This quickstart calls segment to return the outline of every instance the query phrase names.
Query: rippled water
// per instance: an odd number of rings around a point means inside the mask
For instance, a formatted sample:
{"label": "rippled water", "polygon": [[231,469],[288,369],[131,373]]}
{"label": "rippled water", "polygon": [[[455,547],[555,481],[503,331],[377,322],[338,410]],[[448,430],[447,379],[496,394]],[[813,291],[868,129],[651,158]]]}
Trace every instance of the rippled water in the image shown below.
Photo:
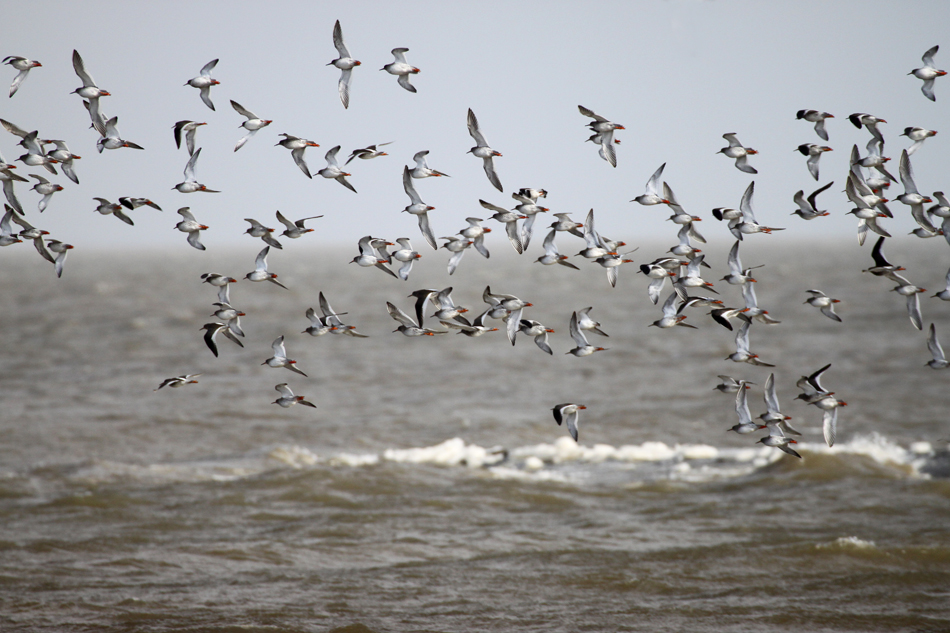
{"label": "rippled water", "polygon": [[[243,281],[231,290],[234,305],[245,311],[246,349],[219,340],[221,358],[214,359],[200,338],[216,294],[198,278],[209,269],[239,277],[251,269],[256,247],[237,253],[177,253],[172,260],[146,254],[73,254],[59,282],[33,252],[4,249],[5,264],[19,273],[0,278],[3,312],[0,363],[0,630],[313,631],[941,631],[950,629],[950,463],[946,447],[950,372],[927,369],[926,334],[913,329],[891,282],[859,273],[870,264],[869,249],[748,240],[742,246],[745,266],[762,263],[758,299],[782,324],[752,327],[752,348],[775,370],[729,363],[734,337],[698,310],[688,314],[699,330],[647,328],[659,311],[647,301],[643,277],[626,266],[613,290],[598,267],[553,270],[510,255],[496,242],[489,262],[468,253],[453,277],[445,276],[443,256],[428,252],[407,283],[345,263],[350,251],[312,252],[296,244],[268,260],[291,290]],[[501,331],[475,339],[455,335],[411,340],[394,333],[385,300],[410,310],[409,291],[454,285],[454,299],[478,313],[484,285],[531,300],[530,316],[554,328],[551,358],[524,338],[513,349]],[[802,432],[801,461],[724,430],[735,423],[734,398],[712,390],[721,372],[755,381],[749,400],[754,417],[764,410],[760,387],[774,370],[780,402]],[[822,443],[819,412],[794,400],[796,379],[830,362],[822,382],[844,400],[835,448]],[[946,244],[932,240],[889,247],[888,257],[908,267],[910,280],[938,291],[947,269]],[[573,346],[566,330],[571,311],[590,305],[608,333],[604,352],[580,359],[563,354]],[[300,335],[320,290],[370,339]],[[553,422],[550,407],[565,400],[585,403],[577,445]],[[309,379],[260,365],[279,334]],[[804,289],[817,287],[842,300],[838,325],[804,304]],[[950,346],[947,305],[924,295],[923,313]],[[275,407],[275,384],[286,381],[319,409]],[[201,372],[200,384],[152,392],[166,376]],[[709,247],[713,282],[724,274],[726,243]],[[637,263],[659,256],[667,246],[643,245]],[[728,303],[740,303],[738,289],[717,283]]]}

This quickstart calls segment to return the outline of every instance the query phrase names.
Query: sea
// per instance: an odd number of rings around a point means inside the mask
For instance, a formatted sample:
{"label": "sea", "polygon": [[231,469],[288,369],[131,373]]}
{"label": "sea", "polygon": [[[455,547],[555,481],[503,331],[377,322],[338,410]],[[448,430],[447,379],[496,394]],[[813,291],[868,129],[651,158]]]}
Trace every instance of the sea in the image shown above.
{"label": "sea", "polygon": [[[106,632],[456,632],[641,631],[658,632],[950,631],[950,371],[927,368],[929,326],[950,350],[950,305],[931,295],[943,288],[950,260],[944,238],[888,240],[885,254],[921,287],[922,332],[914,328],[893,281],[866,273],[874,236],[861,248],[855,240],[797,241],[777,234],[748,236],[740,246],[743,266],[754,267],[759,305],[781,323],[752,325],[749,347],[768,367],[724,360],[735,348],[735,334],[710,319],[708,306],[684,311],[694,328],[651,328],[661,309],[649,301],[639,265],[665,255],[669,243],[629,241],[630,259],[611,288],[604,269],[573,256],[581,270],[536,264],[542,234],[519,256],[497,231],[489,260],[469,250],[452,277],[445,270],[448,254],[414,240],[423,256],[405,281],[349,263],[357,247],[327,246],[313,233],[271,252],[268,264],[287,288],[243,280],[262,245],[253,240],[228,250],[99,250],[70,252],[61,280],[27,243],[2,249],[0,314],[0,631]],[[484,289],[529,301],[523,315],[550,327],[551,356],[522,333],[510,344],[501,321],[488,321],[497,330],[473,339],[455,332],[411,338],[397,334],[386,301],[412,315],[416,289],[448,287],[470,317],[485,310]],[[766,431],[742,436],[726,431],[737,422],[735,395],[714,390],[721,374],[752,382],[747,398],[754,418],[765,411],[762,387],[772,372],[782,410],[801,434],[794,446],[801,459],[757,442]],[[235,276],[230,303],[242,312],[243,348],[218,335],[216,358],[202,340],[218,295],[200,276],[209,271]],[[834,447],[823,440],[821,411],[797,399],[796,380],[830,363],[821,385],[843,400]],[[721,281],[732,241],[707,244],[705,278],[728,307],[742,306],[739,288]],[[365,337],[303,334],[319,294]],[[608,336],[589,334],[591,344],[608,348],[581,359],[571,355],[570,314],[587,307]],[[580,403],[579,442],[554,421],[554,405]],[[280,335],[302,374],[263,365]],[[804,302],[809,288],[839,299],[837,323]],[[316,406],[280,408],[274,386],[284,383]],[[166,377],[200,373],[197,384],[155,390]],[[557,240],[565,254],[584,244],[571,236]]]}

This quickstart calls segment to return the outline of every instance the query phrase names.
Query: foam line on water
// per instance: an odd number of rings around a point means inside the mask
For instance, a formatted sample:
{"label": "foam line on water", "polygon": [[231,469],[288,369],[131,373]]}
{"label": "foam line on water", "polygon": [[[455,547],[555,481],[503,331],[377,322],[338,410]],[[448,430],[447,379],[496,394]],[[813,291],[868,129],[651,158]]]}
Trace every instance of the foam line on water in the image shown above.
{"label": "foam line on water", "polygon": [[[342,452],[323,454],[304,446],[282,445],[267,447],[242,455],[183,462],[148,464],[128,464],[104,460],[85,465],[74,470],[69,478],[87,481],[116,481],[124,479],[151,482],[233,481],[273,470],[322,467],[339,468],[366,468],[389,462],[413,465],[430,465],[448,468],[490,469],[495,477],[542,481],[560,481],[564,476],[551,474],[568,469],[576,473],[581,470],[592,475],[625,468],[634,480],[667,478],[674,481],[697,482],[745,476],[789,457],[776,449],[755,444],[742,447],[715,446],[707,444],[668,444],[657,441],[617,446],[605,444],[585,445],[563,435],[552,442],[517,447],[509,450],[499,446],[483,447],[455,437],[431,446],[385,449],[379,453]],[[833,456],[846,459],[850,456],[866,457],[883,466],[894,467],[913,477],[929,477],[927,466],[944,455],[927,442],[919,441],[905,447],[879,434],[858,435],[831,448],[822,443],[800,442],[795,447],[804,457],[800,465],[807,468],[810,456]]]}

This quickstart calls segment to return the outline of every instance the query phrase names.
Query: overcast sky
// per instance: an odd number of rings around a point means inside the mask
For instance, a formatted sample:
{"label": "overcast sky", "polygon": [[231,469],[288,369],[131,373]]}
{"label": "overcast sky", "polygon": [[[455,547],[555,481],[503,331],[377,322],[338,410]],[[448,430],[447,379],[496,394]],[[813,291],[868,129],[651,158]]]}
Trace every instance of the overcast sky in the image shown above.
{"label": "overcast sky", "polygon": [[[906,73],[921,65],[921,54],[940,40],[950,20],[950,2],[763,2],[676,0],[667,2],[496,2],[328,3],[306,2],[16,2],[4,8],[3,55],[20,55],[41,61],[11,100],[0,96],[0,116],[43,137],[64,139],[83,158],[77,162],[78,187],[61,175],[50,179],[64,186],[41,217],[36,211],[37,195],[21,183],[17,190],[31,222],[83,248],[125,246],[188,249],[183,235],[173,230],[177,208],[187,206],[210,228],[202,238],[209,249],[245,244],[246,216],[274,225],[276,209],[293,218],[326,214],[315,223],[320,241],[352,244],[368,233],[391,239],[404,235],[423,248],[415,218],[400,212],[409,202],[401,183],[402,168],[418,150],[430,149],[429,165],[452,176],[415,182],[424,202],[436,207],[431,220],[437,237],[461,230],[466,216],[488,217],[478,198],[511,208],[511,192],[521,187],[547,188],[552,212],[571,212],[577,220],[594,207],[601,232],[631,243],[654,238],[677,241],[667,208],[631,204],[657,166],[666,161],[665,177],[688,212],[703,217],[703,233],[728,239],[726,228],[711,218],[712,207],[737,206],[743,191],[754,177],[758,221],[788,228],[781,239],[826,235],[854,241],[856,223],[843,192],[851,145],[863,148],[870,135],[847,122],[851,112],[869,112],[889,121],[882,126],[895,175],[906,125],[942,130],[912,158],[920,191],[950,190],[947,106],[950,102],[950,77],[936,80],[936,104],[921,95],[921,81]],[[350,163],[355,194],[329,179],[306,179],[276,140],[282,131],[320,143],[305,154],[313,173],[325,166],[324,152],[339,143],[344,160],[354,148],[390,141],[388,157]],[[101,99],[104,113],[118,116],[121,135],[146,149],[96,152],[96,135],[75,89],[81,85],[70,64],[74,47],[99,85],[114,95]],[[177,193],[188,152],[175,149],[171,126],[181,118],[208,122],[198,133],[198,180],[222,194]],[[794,118],[802,107],[829,111],[830,153],[821,158],[821,181],[812,180],[796,145],[821,141],[808,123]],[[578,103],[622,124],[616,169],[597,156]],[[331,35],[335,19],[341,20],[346,43],[362,65],[354,70],[350,109],[344,110],[337,93],[338,70],[325,64],[336,57]],[[480,160],[466,153],[474,144],[466,129],[466,109],[473,109],[491,146],[504,154],[495,164],[506,193],[498,193],[486,180]],[[133,212],[136,227],[94,213],[96,196],[114,200],[123,195],[153,198],[165,212],[143,208]],[[808,192],[831,180],[836,184],[818,199],[834,215],[807,223],[791,215],[795,190]],[[394,47],[409,47],[408,61],[422,70],[412,81],[419,93],[405,92],[383,68]],[[750,160],[760,174],[741,173],[719,151],[728,131],[761,153]],[[275,122],[234,153],[243,118],[230,108],[229,98]],[[216,57],[213,113],[186,82]],[[896,237],[915,228],[906,206],[894,202],[895,219],[886,224]],[[16,137],[0,131],[0,152],[10,162],[22,153]],[[939,67],[950,68],[950,45],[935,56]],[[0,74],[6,87],[17,71],[2,65]],[[18,173],[45,173],[19,164]]]}

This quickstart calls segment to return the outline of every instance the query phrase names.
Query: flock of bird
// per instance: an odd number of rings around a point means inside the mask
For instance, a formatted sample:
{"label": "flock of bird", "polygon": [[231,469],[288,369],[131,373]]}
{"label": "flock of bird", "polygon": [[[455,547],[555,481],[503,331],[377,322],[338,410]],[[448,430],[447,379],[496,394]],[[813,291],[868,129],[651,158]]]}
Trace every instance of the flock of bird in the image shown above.
{"label": "flock of bird", "polygon": [[[696,243],[706,243],[694,224],[701,219],[686,212],[663,177],[665,162],[648,179],[644,193],[631,200],[643,206],[666,205],[672,212],[670,219],[678,227],[677,242],[665,255],[638,267],[647,280],[646,295],[653,305],[661,305],[659,318],[649,325],[660,329],[697,327],[685,322],[689,311],[705,307],[716,324],[735,332],[735,351],[724,360],[773,368],[750,349],[752,324],[774,326],[780,323],[758,304],[751,267],[742,266],[739,247],[748,236],[785,230],[757,223],[753,209],[754,181],[748,185],[737,209],[718,207],[711,212],[737,238],[728,255],[729,273],[720,280],[741,288],[742,302],[736,306],[701,293],[718,293],[702,274],[710,267]],[[844,188],[858,222],[858,241],[863,244],[869,230],[879,235],[870,253],[874,264],[865,271],[898,284],[892,290],[905,297],[911,325],[922,330],[919,294],[925,292],[900,274],[905,268],[889,263],[883,253],[884,240],[891,237],[880,220],[893,217],[884,195],[887,188],[899,180],[905,192],[895,199],[908,206],[920,228],[913,233],[922,238],[942,235],[950,244],[950,203],[941,191],[929,196],[918,193],[910,158],[935,131],[909,126],[903,133],[914,145],[901,152],[897,179],[887,170],[881,117],[856,112],[848,119],[871,134],[864,157],[854,145]],[[386,301],[387,312],[399,325],[394,331],[408,337],[434,336],[454,332],[475,338],[502,328],[513,346],[521,334],[530,337],[544,354],[554,355],[547,336],[555,330],[526,316],[532,303],[486,287],[481,295],[486,307],[470,320],[452,298],[453,287],[415,290],[411,312]],[[554,213],[536,263],[559,268],[578,269],[554,242],[575,238],[585,245],[575,256],[604,268],[609,285],[616,286],[621,266],[633,261],[624,241],[608,239],[596,230],[593,208],[577,223],[566,213]],[[427,213],[435,208],[425,203],[415,185],[427,178],[449,176],[427,165],[427,149],[413,155],[414,167],[403,166],[402,183],[410,202],[402,211],[415,216],[422,236],[431,249],[451,252],[446,271],[452,276],[469,247],[488,259],[486,218],[467,217],[467,225],[451,236],[437,238]],[[729,430],[743,435],[767,429],[758,442],[801,458],[791,446],[800,433],[789,424],[779,405],[773,373],[764,384],[765,413],[754,419],[749,410],[748,391],[754,383],[722,374],[716,390],[734,395],[739,422]],[[56,276],[62,276],[67,253],[74,247],[31,225],[13,187],[26,181],[0,155],[0,179],[7,202],[1,223],[0,247],[31,240],[42,257],[54,265]],[[493,213],[487,219],[503,224],[508,241],[519,255],[529,249],[537,216],[551,210],[538,203],[548,195],[546,189],[522,188],[511,194],[517,204],[510,210],[480,199],[481,207]],[[111,93],[98,87],[79,53],[73,50],[72,65],[83,86],[76,89],[98,135],[97,151],[144,148],[120,136],[117,116],[107,117],[99,101]],[[392,241],[366,234],[351,263],[380,270],[397,280],[408,280],[415,261],[422,257],[406,236]],[[355,159],[368,160],[386,156],[383,143],[353,150],[341,168],[338,144],[325,153],[325,168],[311,173],[304,152],[318,143],[282,132],[276,144],[290,150],[293,162],[308,179],[316,174],[357,192],[343,168]],[[74,184],[79,184],[72,154],[63,140],[47,139],[0,118],[3,128],[20,138],[26,153],[16,160],[57,176],[57,164]],[[218,334],[243,348],[240,319],[246,315],[231,304],[230,288],[237,278],[208,272],[200,278],[218,291],[213,320],[202,327],[207,348],[218,357]],[[830,447],[835,441],[839,408],[847,405],[819,383],[830,363],[796,383],[802,391],[798,398],[822,411],[824,438]],[[182,120],[171,126],[178,149],[184,140],[188,154],[183,181],[172,188],[181,193],[218,193],[198,181],[197,164],[201,151],[196,136],[205,122]],[[283,249],[274,229],[251,217],[245,234],[265,242],[245,280],[284,286],[267,266],[270,249]],[[317,337],[327,334],[366,337],[341,318],[349,313],[335,311],[321,291],[318,312],[311,308],[305,314],[311,325],[302,332]],[[588,336],[608,337],[586,308],[572,312],[568,329],[575,346],[566,353],[582,358],[607,349],[590,343]],[[615,132],[626,128],[580,105],[600,157],[614,168],[617,164]],[[467,128],[476,145],[468,151],[480,160],[491,187],[504,192],[494,161],[503,154],[491,148],[474,111],[467,110]],[[344,109],[350,106],[352,70],[361,65],[349,52],[338,20],[331,36],[339,56],[327,64],[341,70],[337,89]],[[117,203],[96,196],[97,211],[134,225],[126,211],[145,206],[162,209],[149,198],[122,197]],[[759,152],[739,142],[736,132],[722,135],[729,145],[720,150],[744,174],[758,173],[749,159]],[[416,93],[408,78],[421,71],[406,61],[407,48],[394,48],[394,61],[380,68],[397,77],[401,88]],[[801,189],[793,197],[799,218],[808,222],[830,214],[818,208],[817,196],[833,185],[830,181],[806,197]],[[214,112],[211,89],[221,83],[210,75],[219,61],[214,58],[184,85],[198,88],[201,101]],[[261,118],[232,99],[231,107],[246,120],[240,125],[247,133],[235,143],[235,153],[273,121]],[[923,80],[922,94],[934,102],[934,79],[947,73],[934,67],[935,45],[923,55],[924,66],[909,73]],[[186,233],[188,244],[205,251],[199,235],[210,227],[198,221],[189,207],[181,207],[177,230]],[[579,412],[587,405],[563,402],[552,408],[554,418],[577,442]],[[261,364],[307,376],[287,354],[283,335],[272,342],[272,355]],[[39,198],[37,209],[41,214],[63,187],[38,174],[29,174]],[[806,302],[837,323],[843,321],[833,308],[839,301],[816,289],[806,289]],[[277,210],[276,219],[286,229],[278,235],[294,241],[314,230],[304,224],[322,215],[290,220]],[[9,56],[2,61],[18,71],[9,91],[16,95],[30,71],[43,65],[25,57]],[[805,142],[794,149],[807,157],[807,170],[819,181],[819,159],[832,147]],[[795,118],[810,122],[823,142],[830,140],[825,121],[834,115],[816,110],[799,110]],[[950,366],[931,323],[927,344],[933,358],[927,365],[936,370]],[[285,408],[298,404],[316,407],[283,382],[274,386],[281,396],[273,403]],[[195,384],[199,373],[166,378],[157,389]],[[950,271],[946,289],[932,296],[950,302]],[[671,289],[663,302],[659,303],[669,280]]]}

